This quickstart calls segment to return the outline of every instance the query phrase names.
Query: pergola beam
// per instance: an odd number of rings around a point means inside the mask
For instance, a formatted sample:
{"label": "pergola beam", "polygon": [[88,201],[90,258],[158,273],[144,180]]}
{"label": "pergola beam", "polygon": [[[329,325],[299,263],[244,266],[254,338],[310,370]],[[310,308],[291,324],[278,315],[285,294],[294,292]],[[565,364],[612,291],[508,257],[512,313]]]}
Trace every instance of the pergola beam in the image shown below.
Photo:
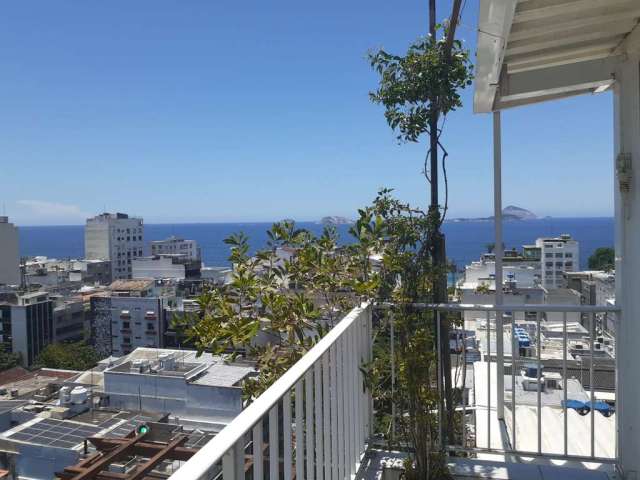
{"label": "pergola beam", "polygon": [[182,444],[188,439],[187,435],[179,435],[159,451],[145,463],[139,466],[133,474],[129,478],[129,480],[141,480],[157,465],[170,456],[173,450]]}
{"label": "pergola beam", "polygon": [[607,23],[627,21],[640,17],[640,6],[633,6],[631,7],[612,7],[606,10],[606,12],[600,15],[589,15],[585,16],[577,14],[570,18],[561,18],[557,20],[549,19],[514,24],[509,35],[509,41],[521,40],[542,35],[551,35],[568,31],[574,29],[593,27],[597,28],[597,25]]}
{"label": "pergola beam", "polygon": [[606,13],[607,9],[619,7],[628,7],[633,6],[634,0],[529,0],[519,4],[514,17],[514,23],[529,21],[556,19],[561,16],[567,16],[572,17],[577,12],[593,11],[593,15],[596,16]]}
{"label": "pergola beam", "polygon": [[[132,452],[137,455],[148,457],[151,457],[164,448],[165,445],[147,442],[138,442],[132,446]],[[93,437],[89,439],[94,446],[100,450],[109,450],[122,444],[127,440],[116,438],[103,438]],[[198,450],[193,448],[178,446],[177,448],[173,449],[169,458],[173,460],[186,461],[192,457]]]}
{"label": "pergola beam", "polygon": [[611,85],[614,81],[613,73],[617,65],[622,61],[622,57],[611,57],[604,59],[594,60],[517,73],[511,73],[504,75],[500,87],[500,96],[498,102],[504,104],[545,97],[551,97],[555,98],[559,95],[585,91]]}

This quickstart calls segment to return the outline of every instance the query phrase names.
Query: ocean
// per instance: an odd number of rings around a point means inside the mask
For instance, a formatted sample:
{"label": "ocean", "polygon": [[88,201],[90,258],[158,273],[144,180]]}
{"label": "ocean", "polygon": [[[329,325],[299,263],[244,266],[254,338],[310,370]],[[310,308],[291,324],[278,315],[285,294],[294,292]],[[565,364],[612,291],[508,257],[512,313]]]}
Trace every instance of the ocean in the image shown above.
{"label": "ocean", "polygon": [[[534,220],[505,222],[503,235],[506,248],[519,248],[524,244],[534,243],[538,237],[568,234],[580,242],[580,268],[586,268],[588,258],[597,247],[614,246],[614,218],[548,218]],[[195,224],[145,224],[145,241],[158,240],[174,235],[196,240],[202,249],[204,263],[208,266],[228,266],[229,249],[223,240],[234,232],[244,232],[249,238],[251,247],[255,250],[264,246],[267,240],[266,232],[272,223],[199,223]],[[84,254],[83,226],[19,226],[20,250],[22,256],[42,255],[52,258],[82,258]],[[461,269],[486,251],[486,245],[493,242],[493,222],[446,222],[443,227],[446,238],[447,257]],[[296,225],[319,234],[323,227],[316,223],[302,222]],[[350,241],[349,226],[341,225],[338,229],[342,243]]]}

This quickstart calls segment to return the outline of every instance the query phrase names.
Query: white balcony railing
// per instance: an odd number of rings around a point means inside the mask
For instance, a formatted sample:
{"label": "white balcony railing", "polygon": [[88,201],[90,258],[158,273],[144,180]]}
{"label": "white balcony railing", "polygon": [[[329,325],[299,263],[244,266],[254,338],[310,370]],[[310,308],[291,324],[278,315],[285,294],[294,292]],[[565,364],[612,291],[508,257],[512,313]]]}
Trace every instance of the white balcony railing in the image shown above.
{"label": "white balcony railing", "polygon": [[277,381],[170,477],[171,480],[245,479],[245,474],[250,472],[255,480],[270,478],[321,480],[326,478],[345,479],[355,474],[366,448],[366,442],[371,432],[372,406],[371,396],[365,388],[360,366],[371,358],[371,306],[364,305],[353,310]]}
{"label": "white balcony railing", "polygon": [[[462,328],[464,350],[459,356],[473,367],[474,382],[469,400],[456,408],[462,419],[461,443],[448,448],[473,454],[498,453],[514,457],[538,457],[576,462],[617,464],[615,408],[606,413],[591,407],[598,406],[598,396],[606,394],[615,400],[615,331],[619,309],[605,306],[536,305],[469,305],[457,304],[423,305],[413,307],[435,310],[439,320],[455,315],[465,320],[465,327],[473,327],[474,341],[463,337],[472,328]],[[357,472],[372,432],[372,399],[364,386],[360,366],[371,357],[371,306],[363,306],[353,310],[310,351],[193,457],[171,476],[169,480],[245,479],[245,474],[254,479],[272,478],[321,480],[350,478]],[[496,354],[498,337],[495,318],[500,312],[503,316],[502,343],[505,351],[502,363]],[[520,328],[529,329],[529,348],[523,349],[512,327],[514,322]],[[536,374],[528,380],[538,386],[533,390],[524,391],[521,371],[532,367]],[[578,399],[591,409],[584,415],[572,408],[570,400]],[[560,382],[552,391],[541,388],[546,378]],[[571,356],[572,346],[582,345],[582,355]],[[503,382],[498,381],[498,373],[504,368]],[[605,325],[612,333],[602,332]],[[472,348],[480,355],[473,358]]]}

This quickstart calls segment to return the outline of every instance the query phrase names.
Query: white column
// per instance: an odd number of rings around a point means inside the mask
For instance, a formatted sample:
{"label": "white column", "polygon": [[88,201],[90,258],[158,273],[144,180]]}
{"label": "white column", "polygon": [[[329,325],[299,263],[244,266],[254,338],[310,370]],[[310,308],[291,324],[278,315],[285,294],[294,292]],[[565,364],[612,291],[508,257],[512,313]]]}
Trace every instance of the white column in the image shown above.
{"label": "white column", "polygon": [[[615,204],[616,301],[622,312],[616,327],[617,335],[617,380],[617,444],[620,463],[626,478],[633,479],[640,478],[640,372],[637,353],[640,342],[640,296],[637,291],[640,286],[640,57],[636,54],[630,56],[616,71],[616,84],[614,88],[614,166],[616,170],[614,190]],[[631,185],[628,192],[620,192],[620,177],[616,160],[622,154],[631,154]]]}
{"label": "white column", "polygon": [[[495,305],[503,305],[503,292],[502,288],[503,280],[503,246],[502,223],[502,197],[501,193],[502,187],[501,162],[501,112],[496,110],[493,114],[493,139],[494,169],[494,210],[495,240],[494,255],[495,253]],[[503,313],[500,311],[496,311],[496,342],[497,376],[496,382],[497,394],[497,415],[499,419],[504,419],[504,353],[503,330]],[[489,323],[487,327],[489,330]]]}

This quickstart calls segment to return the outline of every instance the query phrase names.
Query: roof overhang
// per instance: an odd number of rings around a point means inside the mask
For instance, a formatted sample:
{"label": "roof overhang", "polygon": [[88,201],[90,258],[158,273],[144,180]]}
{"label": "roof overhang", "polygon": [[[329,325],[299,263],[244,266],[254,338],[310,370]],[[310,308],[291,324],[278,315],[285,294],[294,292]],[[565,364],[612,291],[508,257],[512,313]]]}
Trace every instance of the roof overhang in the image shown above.
{"label": "roof overhang", "polygon": [[507,108],[577,95],[604,91],[613,84],[616,65],[625,59],[628,54],[640,52],[640,0],[480,0],[474,108],[475,113],[484,113]]}

